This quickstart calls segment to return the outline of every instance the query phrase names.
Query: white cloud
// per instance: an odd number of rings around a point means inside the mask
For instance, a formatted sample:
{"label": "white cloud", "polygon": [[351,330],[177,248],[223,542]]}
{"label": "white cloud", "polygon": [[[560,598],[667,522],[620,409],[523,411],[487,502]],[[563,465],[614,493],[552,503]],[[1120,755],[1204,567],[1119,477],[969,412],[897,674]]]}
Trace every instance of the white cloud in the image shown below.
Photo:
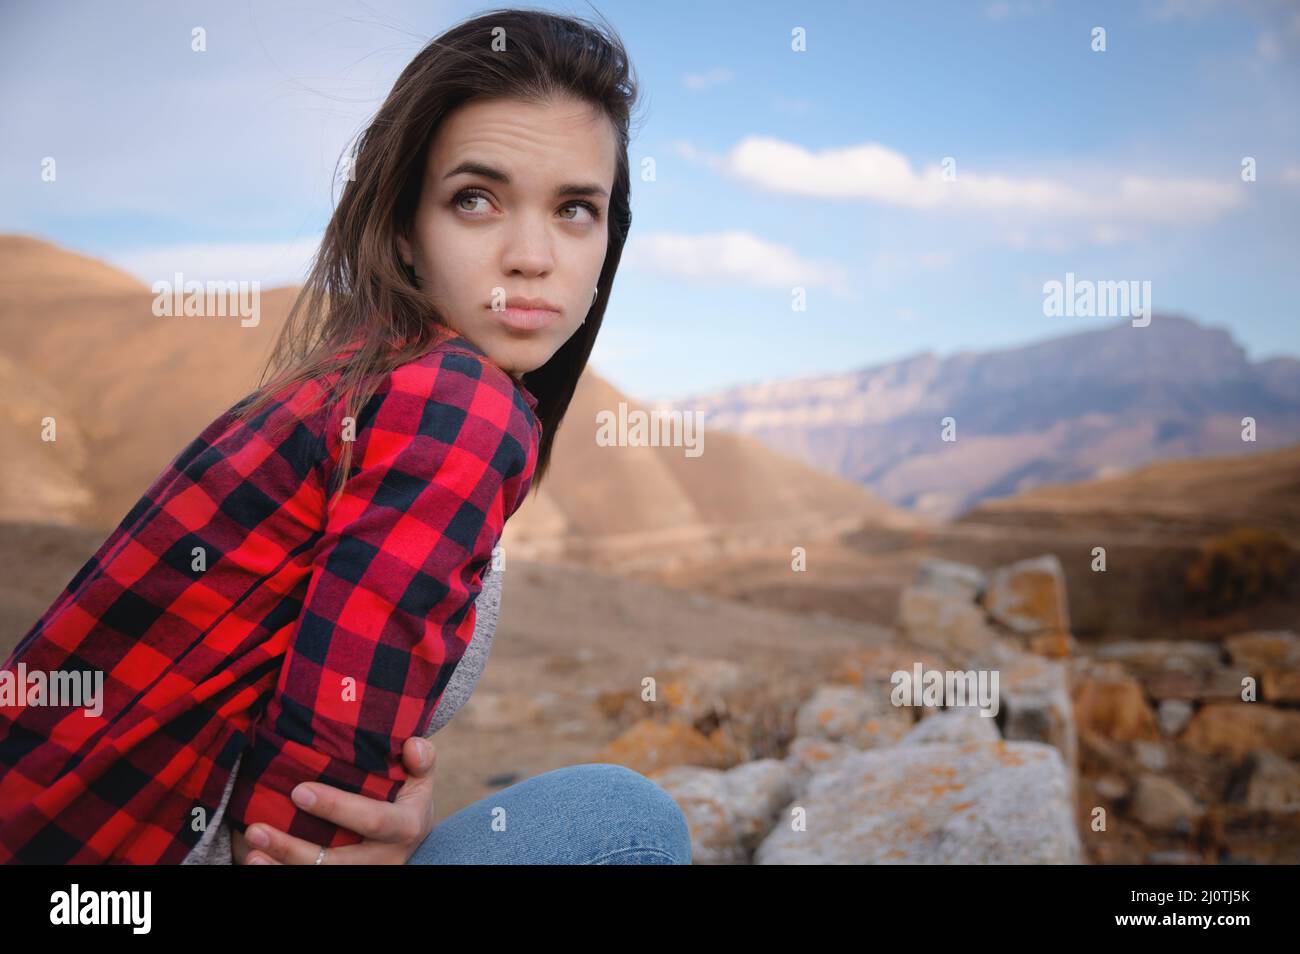
{"label": "white cloud", "polygon": [[1180,223],[1212,221],[1241,203],[1241,193],[1231,182],[1200,179],[1160,179],[1130,174],[1096,175],[1086,184],[1044,177],[1017,177],[968,171],[957,159],[955,178],[946,181],[939,160],[918,169],[902,154],[876,142],[811,151],[798,144],[761,136],[748,136],[737,144],[723,160],[724,169],[737,179],[770,192],[833,199],[860,199],[917,210],[962,213],[1005,213],[1034,218]]}
{"label": "white cloud", "polygon": [[706,154],[687,139],[675,139],[669,145],[673,152],[680,157],[689,161],[706,162]]}
{"label": "white cloud", "polygon": [[1033,234],[1023,230],[1012,230],[1003,234],[1000,239],[1003,244],[1018,250],[1040,250],[1059,254],[1070,250],[1075,245],[1058,233]]}
{"label": "white cloud", "polygon": [[941,269],[952,263],[953,257],[951,252],[939,251],[916,253],[903,253],[891,250],[878,252],[872,259],[870,267],[873,272],[883,276],[900,277],[913,274],[919,271]]}
{"label": "white cloud", "polygon": [[150,285],[157,280],[171,281],[175,272],[181,272],[186,281],[232,280],[259,281],[264,288],[300,283],[305,279],[311,258],[316,252],[320,238],[315,238],[267,243],[217,243],[182,245],[131,250],[101,256]]}
{"label": "white cloud", "polygon": [[848,294],[848,277],[844,267],[833,262],[804,259],[790,247],[769,242],[749,232],[735,230],[715,233],[692,235],[662,232],[631,237],[624,254],[624,261],[633,265],[696,281],[716,281],[723,284],[738,282],[762,288],[827,287],[839,294]]}
{"label": "white cloud", "polygon": [[1102,223],[1093,227],[1090,233],[1090,238],[1095,244],[1108,245],[1116,244],[1126,239],[1127,233],[1117,227]]}
{"label": "white cloud", "polygon": [[1262,31],[1257,40],[1256,51],[1261,59],[1273,61],[1283,58],[1291,59],[1300,54],[1300,10],[1293,10],[1281,20],[1270,19],[1268,27]]}
{"label": "white cloud", "polygon": [[683,76],[683,84],[689,89],[697,91],[703,91],[731,81],[734,76],[732,70],[722,67],[716,67],[701,73],[688,73]]}

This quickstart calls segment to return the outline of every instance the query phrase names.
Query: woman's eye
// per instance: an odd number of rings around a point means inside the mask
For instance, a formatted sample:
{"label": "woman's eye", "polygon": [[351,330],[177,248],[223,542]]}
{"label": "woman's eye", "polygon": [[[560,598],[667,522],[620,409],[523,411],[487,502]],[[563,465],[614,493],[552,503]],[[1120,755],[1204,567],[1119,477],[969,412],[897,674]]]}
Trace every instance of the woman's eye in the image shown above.
{"label": "woman's eye", "polygon": [[472,212],[480,210],[466,208],[461,204],[467,200],[481,199],[486,202],[488,198],[480,192],[465,191],[458,194],[453,200],[453,204],[463,211]]}
{"label": "woman's eye", "polygon": [[[565,206],[562,211],[572,209],[586,211],[591,218],[587,221],[595,222],[599,217],[598,210],[590,204],[585,202],[576,202]],[[583,221],[576,215],[572,216],[562,216],[569,221]]]}
{"label": "woman's eye", "polygon": [[[567,221],[578,222],[584,221],[577,213],[584,210],[590,217],[586,222],[596,222],[599,218],[599,210],[593,205],[584,201],[579,201],[563,206],[560,212],[561,217]],[[469,213],[478,213],[487,211],[485,206],[477,208],[468,207],[463,203],[481,200],[487,204],[491,204],[488,196],[476,190],[466,190],[457,194],[452,200],[452,205],[461,211]],[[568,214],[572,210],[575,214]]]}

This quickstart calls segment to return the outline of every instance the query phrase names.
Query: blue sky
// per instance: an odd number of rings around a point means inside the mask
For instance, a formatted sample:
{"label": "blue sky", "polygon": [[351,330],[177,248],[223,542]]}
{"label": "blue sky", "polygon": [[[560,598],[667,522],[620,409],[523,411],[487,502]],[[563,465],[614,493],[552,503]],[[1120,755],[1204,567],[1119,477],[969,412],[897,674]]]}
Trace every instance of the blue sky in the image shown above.
{"label": "blue sky", "polygon": [[[678,397],[740,383],[842,371],[916,353],[1000,348],[1093,327],[1111,319],[1044,316],[1042,283],[1073,273],[1081,279],[1150,281],[1155,312],[1178,312],[1232,331],[1253,359],[1300,352],[1300,227],[1300,3],[1261,0],[1127,0],[1120,2],[713,3],[607,1],[597,5],[624,38],[639,76],[643,98],[630,152],[634,171],[653,157],[656,179],[633,182],[634,227],[592,364],[618,387],[639,399]],[[414,2],[19,3],[0,7],[0,231],[29,233],[108,260],[147,280],[169,276],[256,279],[266,286],[298,280],[330,213],[334,163],[383,100],[398,72],[433,34],[494,4]],[[590,18],[592,7],[576,3],[538,5]],[[194,26],[207,30],[207,52],[189,49]],[[41,182],[40,162],[57,160],[57,183]],[[790,308],[795,285],[807,289],[807,311]],[[1243,156],[1255,159],[1256,181],[1242,181]],[[1091,49],[1097,26],[1106,28],[1106,51]],[[806,51],[791,50],[795,28],[805,29]],[[940,178],[945,157],[954,160],[955,180]]]}

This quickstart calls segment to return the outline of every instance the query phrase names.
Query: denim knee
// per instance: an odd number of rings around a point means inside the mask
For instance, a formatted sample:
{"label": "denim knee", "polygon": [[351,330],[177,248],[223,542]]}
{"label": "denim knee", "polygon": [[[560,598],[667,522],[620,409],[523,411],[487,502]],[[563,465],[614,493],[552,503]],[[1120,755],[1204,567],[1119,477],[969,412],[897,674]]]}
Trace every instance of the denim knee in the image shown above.
{"label": "denim knee", "polygon": [[630,814],[645,820],[646,832],[641,836],[646,842],[611,854],[636,855],[639,849],[645,849],[640,857],[627,859],[633,863],[690,865],[692,856],[689,827],[680,806],[666,791],[652,780],[627,766],[611,763],[586,763],[570,767],[569,770],[582,772],[608,801],[625,818]]}

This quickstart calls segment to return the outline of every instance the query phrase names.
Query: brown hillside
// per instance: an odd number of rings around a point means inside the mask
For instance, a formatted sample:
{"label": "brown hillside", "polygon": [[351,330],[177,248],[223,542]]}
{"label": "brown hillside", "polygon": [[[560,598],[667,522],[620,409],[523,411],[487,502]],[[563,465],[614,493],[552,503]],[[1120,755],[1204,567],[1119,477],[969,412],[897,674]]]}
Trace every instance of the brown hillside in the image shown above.
{"label": "brown hillside", "polygon": [[[262,290],[259,324],[245,327],[238,317],[160,317],[152,314],[153,293],[145,285],[105,265],[36,240],[11,235],[0,240],[0,272],[29,278],[0,288],[0,331],[9,343],[13,367],[0,368],[0,383],[22,421],[0,420],[13,442],[0,471],[8,486],[47,487],[48,493],[24,492],[4,516],[14,521],[79,523],[107,530],[116,524],[160,471],[204,426],[255,386],[261,370],[298,290],[292,287]],[[570,555],[625,560],[686,547],[698,556],[702,546],[738,545],[794,527],[823,530],[864,521],[906,522],[906,518],[851,482],[824,474],[736,435],[706,430],[703,456],[687,459],[681,447],[599,447],[594,440],[596,411],[628,399],[589,370],[583,379],[558,437],[552,473],[509,524],[506,542],[518,544],[521,555],[539,557]],[[41,443],[38,423],[46,406],[57,410],[61,440]]]}
{"label": "brown hillside", "polygon": [[985,502],[961,517],[959,524],[991,524],[1065,530],[1105,527],[1136,534],[1153,531],[1202,536],[1244,525],[1270,527],[1294,539],[1300,539],[1300,444],[1279,450],[1258,452],[1236,456],[1174,459],[1150,464],[1126,474],[1074,484],[1043,486],[1012,497]]}

